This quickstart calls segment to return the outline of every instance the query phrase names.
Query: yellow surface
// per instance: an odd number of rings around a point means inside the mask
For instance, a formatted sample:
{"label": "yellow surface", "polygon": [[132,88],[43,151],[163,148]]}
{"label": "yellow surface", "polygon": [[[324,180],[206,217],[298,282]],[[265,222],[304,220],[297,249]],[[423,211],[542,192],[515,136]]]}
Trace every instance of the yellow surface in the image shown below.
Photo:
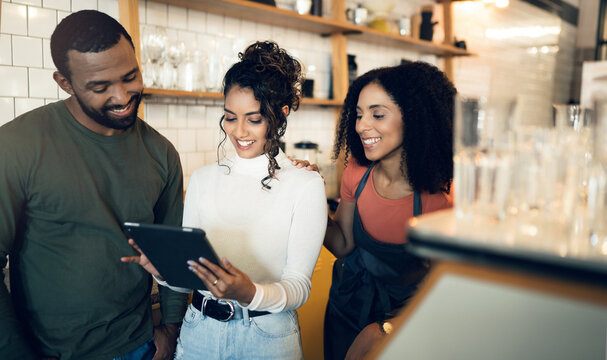
{"label": "yellow surface", "polygon": [[304,355],[305,359],[323,359],[323,327],[325,310],[328,298],[329,289],[331,284],[331,279],[332,269],[335,258],[327,249],[323,247],[321,252],[312,277],[312,286],[310,296],[308,300],[298,311]]}

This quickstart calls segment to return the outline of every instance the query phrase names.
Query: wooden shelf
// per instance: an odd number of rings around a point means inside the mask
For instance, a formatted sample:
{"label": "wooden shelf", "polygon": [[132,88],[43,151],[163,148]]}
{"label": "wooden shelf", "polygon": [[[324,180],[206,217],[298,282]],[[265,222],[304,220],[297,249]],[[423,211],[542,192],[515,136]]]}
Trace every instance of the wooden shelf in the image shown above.
{"label": "wooden shelf", "polygon": [[352,40],[363,41],[369,43],[401,48],[416,51],[422,53],[440,56],[473,56],[474,54],[462,49],[449,45],[437,43],[401,35],[388,33],[366,27],[354,25],[348,25],[353,29],[345,34]]}
{"label": "wooden shelf", "polygon": [[[206,99],[223,99],[223,94],[214,92],[185,91],[183,90],[159,89],[155,88],[144,88],[144,96],[159,97],[184,97]],[[327,106],[336,107],[340,107],[343,103],[337,100],[331,99],[325,99],[303,98],[301,103],[305,105]]]}
{"label": "wooden shelf", "polygon": [[172,5],[211,13],[260,23],[305,31],[326,35],[343,32],[344,28],[341,22],[312,15],[301,15],[295,12],[246,0],[155,0],[155,1]]}
{"label": "wooden shelf", "polygon": [[467,51],[452,46],[379,31],[367,27],[355,25],[348,22],[329,19],[311,15],[301,15],[293,11],[286,10],[246,0],[154,0],[163,3],[198,10],[229,17],[233,17],[245,20],[309,32],[322,35],[343,34],[347,35],[354,40],[366,41],[370,43],[399,47],[427,54],[433,54],[439,56],[465,56],[474,55]]}
{"label": "wooden shelf", "polygon": [[333,99],[323,99],[307,98],[303,98],[302,100],[302,104],[305,105],[310,105],[327,106],[340,107],[343,105],[343,101],[341,101]]}
{"label": "wooden shelf", "polygon": [[148,95],[154,97],[188,97],[193,98],[216,99],[223,99],[223,94],[219,93],[211,92],[187,91],[183,90],[161,89],[155,88],[144,88],[143,92],[144,96]]}

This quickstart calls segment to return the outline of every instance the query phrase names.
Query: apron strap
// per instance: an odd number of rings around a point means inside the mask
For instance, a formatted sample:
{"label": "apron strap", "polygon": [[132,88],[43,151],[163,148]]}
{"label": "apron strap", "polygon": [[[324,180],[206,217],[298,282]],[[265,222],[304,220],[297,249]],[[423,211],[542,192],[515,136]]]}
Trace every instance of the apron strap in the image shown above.
{"label": "apron strap", "polygon": [[414,216],[418,216],[422,214],[422,208],[421,197],[419,193],[418,192],[414,192],[414,201],[413,214]]}
{"label": "apron strap", "polygon": [[366,185],[368,179],[372,169],[377,163],[378,162],[373,162],[366,171],[360,181],[355,193],[355,198],[357,201],[360,194],[361,194],[363,190]]}
{"label": "apron strap", "polygon": [[[355,198],[357,201],[365,186],[369,177],[372,169],[378,162],[373,162],[366,171],[360,181],[357,187],[355,194]],[[418,216],[422,214],[422,208],[421,197],[418,192],[414,192],[414,198],[413,215]]]}

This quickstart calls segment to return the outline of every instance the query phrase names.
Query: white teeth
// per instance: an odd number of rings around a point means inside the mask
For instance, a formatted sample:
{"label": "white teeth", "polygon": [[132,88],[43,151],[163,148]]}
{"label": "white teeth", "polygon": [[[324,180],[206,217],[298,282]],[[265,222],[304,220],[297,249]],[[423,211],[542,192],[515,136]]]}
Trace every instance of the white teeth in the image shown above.
{"label": "white teeth", "polygon": [[250,145],[254,143],[254,141],[253,140],[247,141],[243,141],[237,140],[238,144],[243,147],[249,146]]}
{"label": "white teeth", "polygon": [[374,144],[380,141],[380,138],[378,137],[374,138],[367,138],[362,140],[365,145],[369,145]]}
{"label": "white teeth", "polygon": [[128,106],[128,105],[122,108],[117,108],[112,110],[112,112],[121,113],[127,110]]}

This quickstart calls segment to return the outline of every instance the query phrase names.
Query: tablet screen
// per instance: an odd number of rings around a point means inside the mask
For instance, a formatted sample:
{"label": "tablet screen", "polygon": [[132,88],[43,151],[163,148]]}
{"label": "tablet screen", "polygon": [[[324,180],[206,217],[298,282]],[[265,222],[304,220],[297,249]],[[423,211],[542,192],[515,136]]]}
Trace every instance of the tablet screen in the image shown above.
{"label": "tablet screen", "polygon": [[197,228],[152,224],[146,224],[126,222],[123,227],[129,237],[133,239],[167,282],[173,286],[195,289],[205,290],[206,288],[201,280],[192,272],[188,269],[187,260],[197,260],[201,256],[216,264],[219,264],[218,257],[208,241],[203,230]]}

